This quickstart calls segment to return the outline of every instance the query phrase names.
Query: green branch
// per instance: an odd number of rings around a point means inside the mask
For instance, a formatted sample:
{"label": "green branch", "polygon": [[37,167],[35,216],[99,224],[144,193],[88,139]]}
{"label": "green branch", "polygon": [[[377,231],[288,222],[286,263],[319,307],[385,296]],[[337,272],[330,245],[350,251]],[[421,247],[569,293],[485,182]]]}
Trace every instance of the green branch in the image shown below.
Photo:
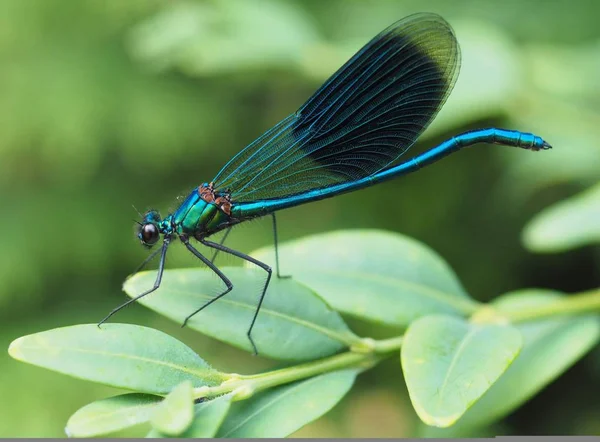
{"label": "green branch", "polygon": [[[233,393],[235,400],[243,400],[262,390],[289,383],[333,371],[350,368],[357,368],[363,370],[370,368],[400,349],[402,342],[402,335],[391,339],[377,340],[365,339],[365,345],[358,351],[351,351],[314,361],[255,375],[249,375],[229,374],[227,380],[215,387],[199,387],[194,390],[194,399],[220,396],[224,394]],[[370,348],[370,351],[365,351],[365,348]]]}
{"label": "green branch", "polygon": [[[252,375],[229,374],[226,381],[215,387],[199,387],[194,390],[194,398],[210,398],[232,393],[234,400],[242,400],[250,397],[259,391],[333,371],[350,368],[367,369],[375,365],[401,348],[403,340],[403,335],[387,339],[377,340],[369,338],[363,338],[347,352],[318,360],[260,374]],[[600,288],[592,291],[566,297],[552,302],[547,305],[510,312],[498,312],[489,305],[482,306],[470,319],[482,322],[492,322],[500,319],[507,320],[514,323],[540,319],[553,316],[592,313],[600,310]]]}
{"label": "green branch", "polygon": [[600,312],[600,289],[596,289],[591,291],[568,296],[543,306],[539,306],[532,308],[525,308],[517,311],[503,313],[511,322],[522,322],[555,316],[581,314]]}

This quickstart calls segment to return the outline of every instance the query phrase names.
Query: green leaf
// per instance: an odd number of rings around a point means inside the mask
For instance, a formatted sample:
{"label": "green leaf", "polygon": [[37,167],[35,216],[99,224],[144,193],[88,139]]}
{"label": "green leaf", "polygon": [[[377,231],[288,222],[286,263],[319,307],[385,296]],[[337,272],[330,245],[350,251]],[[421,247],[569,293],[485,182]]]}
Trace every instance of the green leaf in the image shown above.
{"label": "green leaf", "polygon": [[422,421],[429,425],[444,427],[450,426],[490,388],[508,367],[518,354],[522,344],[522,339],[518,330],[510,325],[486,324],[471,324],[462,319],[448,316],[434,315],[416,320],[407,330],[401,353],[402,366],[412,404]]}
{"label": "green leaf", "polygon": [[69,418],[65,430],[68,437],[91,437],[103,435],[118,431],[148,421],[156,407],[164,399],[159,396],[137,393],[129,393],[96,401],[81,408]]}
{"label": "green leaf", "polygon": [[[429,437],[461,437],[502,418],[528,400],[559,376],[584,355],[600,341],[600,317],[591,314],[581,316],[548,318],[520,324],[516,326],[523,336],[524,346],[518,357],[503,375],[463,417],[450,429],[442,429],[427,428],[424,433]],[[523,290],[503,295],[494,302],[494,306],[500,311],[522,310],[550,304],[561,298],[559,293],[546,290]]]}
{"label": "green leaf", "polygon": [[526,227],[523,233],[523,240],[526,246],[531,250],[539,252],[558,252],[589,244],[600,243],[600,191],[600,183],[580,194],[545,209],[532,219]]}
{"label": "green leaf", "polygon": [[[283,360],[310,360],[333,354],[345,347],[357,342],[359,338],[350,331],[338,313],[330,309],[325,302],[306,287],[290,279],[280,279],[273,277],[253,330],[252,336],[261,355]],[[265,271],[236,267],[224,267],[220,269],[233,281],[234,290],[195,316],[187,324],[193,329],[243,349],[253,350],[246,334],[253,317],[265,279]],[[166,271],[159,291],[140,300],[142,304],[180,323],[190,314],[223,291],[225,286],[210,270],[180,269]],[[124,289],[132,298],[154,283],[155,273],[144,272],[134,276],[126,282]]]}
{"label": "green leaf", "polygon": [[176,436],[181,434],[189,428],[194,418],[194,407],[193,388],[191,382],[185,381],[170,392],[154,411],[151,420],[152,427],[161,433],[170,436]]}
{"label": "green leaf", "polygon": [[285,437],[296,431],[308,423],[323,415],[337,404],[349,390],[353,384],[358,370],[343,370],[325,374],[302,381],[264,391],[249,399],[233,404],[230,413],[220,428],[217,437],[226,438],[278,438]]}
{"label": "green leaf", "polygon": [[[224,395],[212,400],[195,405],[194,419],[190,427],[184,433],[179,436],[182,438],[209,438],[214,437],[226,416],[230,408],[231,402],[231,395]],[[146,437],[154,438],[161,437],[165,436],[154,429]]]}
{"label": "green leaf", "polygon": [[21,337],[12,342],[9,348],[9,353],[13,358],[79,378],[117,387],[148,393],[165,394],[183,381],[188,380],[196,387],[207,385],[211,386],[219,383],[225,379],[224,375],[214,370],[186,345],[164,333],[150,328],[125,324],[104,324],[100,329],[95,323],[59,328]]}
{"label": "green leaf", "polygon": [[[391,325],[405,326],[418,317],[434,313],[469,313],[475,310],[476,302],[468,298],[455,275],[446,263],[430,249],[417,241],[401,235],[375,230],[351,230],[315,235],[280,245],[279,251],[283,272],[312,288],[336,310],[353,316]],[[251,253],[253,257],[270,264],[274,263],[273,247],[269,246]]]}

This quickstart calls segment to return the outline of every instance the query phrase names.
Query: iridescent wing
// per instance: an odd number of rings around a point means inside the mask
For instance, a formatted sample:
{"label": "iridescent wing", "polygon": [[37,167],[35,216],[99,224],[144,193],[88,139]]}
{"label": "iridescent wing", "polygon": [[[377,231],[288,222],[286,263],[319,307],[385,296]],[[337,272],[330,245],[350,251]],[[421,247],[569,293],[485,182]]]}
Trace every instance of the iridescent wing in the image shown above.
{"label": "iridescent wing", "polygon": [[388,166],[409,149],[433,119],[448,97],[457,78],[460,62],[460,50],[452,28],[444,19],[434,14],[415,14],[398,21],[375,37],[325,82],[300,109],[280,122],[236,155],[219,173],[214,180],[216,191],[229,191],[234,202],[246,202],[283,197],[366,177]]}

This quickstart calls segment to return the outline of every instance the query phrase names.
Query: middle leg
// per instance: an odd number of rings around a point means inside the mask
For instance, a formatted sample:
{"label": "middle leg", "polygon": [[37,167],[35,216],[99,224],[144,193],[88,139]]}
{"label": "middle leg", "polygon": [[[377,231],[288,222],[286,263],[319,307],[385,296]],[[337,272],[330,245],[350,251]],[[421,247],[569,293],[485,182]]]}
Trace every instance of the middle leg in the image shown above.
{"label": "middle leg", "polygon": [[222,245],[205,239],[201,239],[200,242],[206,246],[232,255],[252,263],[262,268],[267,272],[267,277],[256,309],[249,328],[247,332],[247,336],[253,347],[255,356],[258,354],[256,346],[252,338],[251,333],[261,307],[272,276],[272,270],[270,266],[250,256]]}

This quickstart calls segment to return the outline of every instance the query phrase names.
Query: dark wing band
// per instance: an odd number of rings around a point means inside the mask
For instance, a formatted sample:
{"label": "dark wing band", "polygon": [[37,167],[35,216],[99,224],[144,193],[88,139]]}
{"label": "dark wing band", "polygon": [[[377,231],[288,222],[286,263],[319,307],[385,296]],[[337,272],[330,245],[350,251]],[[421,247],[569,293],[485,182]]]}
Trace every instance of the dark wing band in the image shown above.
{"label": "dark wing band", "polygon": [[444,19],[434,14],[415,14],[397,22],[375,37],[345,64],[295,113],[284,119],[236,155],[219,173],[214,181],[217,190],[230,192],[234,202],[246,202],[284,197],[368,176],[386,167],[408,150],[434,118],[448,97],[457,78],[460,64],[460,51],[452,29]]}

